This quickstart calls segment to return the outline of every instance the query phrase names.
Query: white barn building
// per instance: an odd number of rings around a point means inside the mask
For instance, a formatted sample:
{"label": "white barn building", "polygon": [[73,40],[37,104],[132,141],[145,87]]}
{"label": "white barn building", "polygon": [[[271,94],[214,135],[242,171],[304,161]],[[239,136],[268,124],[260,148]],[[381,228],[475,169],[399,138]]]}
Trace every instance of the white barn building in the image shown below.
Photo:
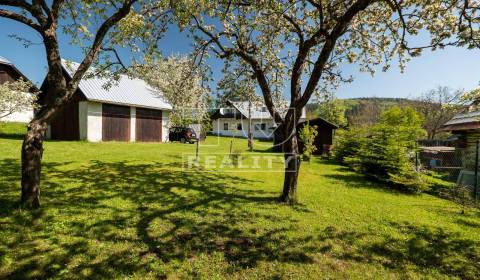
{"label": "white barn building", "polygon": [[[169,116],[172,107],[162,96],[159,92],[152,88],[144,81],[140,79],[131,78],[125,75],[121,75],[120,79],[109,87],[104,86],[109,82],[106,78],[96,77],[81,80],[73,101],[69,104],[51,121],[47,134],[47,138],[57,140],[85,140],[93,142],[107,141],[142,142],[164,142],[168,140]],[[71,79],[73,71],[79,64],[63,61],[63,66],[67,79]],[[46,80],[41,88],[46,88]]]}

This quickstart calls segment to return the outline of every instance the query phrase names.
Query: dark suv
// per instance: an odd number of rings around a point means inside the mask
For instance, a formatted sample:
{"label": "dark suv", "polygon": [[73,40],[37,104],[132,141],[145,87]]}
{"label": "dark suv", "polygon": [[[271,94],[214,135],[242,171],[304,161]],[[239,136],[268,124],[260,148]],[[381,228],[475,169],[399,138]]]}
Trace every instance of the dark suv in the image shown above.
{"label": "dark suv", "polygon": [[196,141],[198,141],[198,139],[194,130],[190,128],[186,127],[171,127],[169,131],[169,141],[173,142],[174,141],[181,141],[179,142],[184,143],[188,142],[192,144]]}

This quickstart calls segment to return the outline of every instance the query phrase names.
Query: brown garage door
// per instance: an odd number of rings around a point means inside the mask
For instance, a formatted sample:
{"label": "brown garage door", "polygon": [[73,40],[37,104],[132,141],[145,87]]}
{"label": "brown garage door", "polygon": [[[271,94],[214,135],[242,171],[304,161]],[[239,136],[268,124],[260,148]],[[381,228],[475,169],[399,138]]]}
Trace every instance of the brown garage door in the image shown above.
{"label": "brown garage door", "polygon": [[130,141],[130,107],[114,105],[106,104],[102,104],[102,122],[103,128],[102,137],[103,141]]}
{"label": "brown garage door", "polygon": [[51,140],[60,140],[73,141],[80,140],[79,125],[79,101],[78,94],[76,93],[73,101],[67,104],[61,109],[59,111],[50,123],[51,133]]}
{"label": "brown garage door", "polygon": [[136,108],[136,140],[143,142],[162,142],[162,111],[142,108]]}

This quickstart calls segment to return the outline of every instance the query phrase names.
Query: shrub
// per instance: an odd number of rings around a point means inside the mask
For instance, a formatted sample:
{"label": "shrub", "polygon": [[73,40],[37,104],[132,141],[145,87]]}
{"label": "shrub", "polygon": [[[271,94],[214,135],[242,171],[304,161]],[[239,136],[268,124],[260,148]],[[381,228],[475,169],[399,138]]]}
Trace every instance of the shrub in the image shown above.
{"label": "shrub", "polygon": [[352,167],[354,170],[388,183],[392,186],[397,186],[408,192],[417,193],[426,189],[429,186],[422,176],[415,171],[413,161],[415,153],[415,141],[426,133],[422,128],[422,119],[414,109],[408,108],[393,107],[381,115],[379,123],[368,128],[358,129],[354,129],[345,133],[341,139],[339,147],[337,149],[336,157]]}
{"label": "shrub", "polygon": [[307,123],[300,131],[299,135],[304,145],[303,150],[303,160],[310,161],[310,159],[312,155],[317,149],[317,148],[314,144],[315,137],[319,134],[318,133],[317,126],[311,126]]}
{"label": "shrub", "polygon": [[393,173],[388,174],[389,176],[389,181],[393,184],[400,187],[405,191],[412,193],[420,193],[425,191],[429,189],[431,185],[426,176],[419,172],[417,172],[412,168],[410,169],[400,169],[397,173],[393,174]]}
{"label": "shrub", "polygon": [[366,130],[358,128],[351,128],[349,129],[342,129],[337,131],[336,134],[332,151],[334,159],[344,164],[347,157],[351,157],[355,155],[362,144],[362,141],[366,140]]}

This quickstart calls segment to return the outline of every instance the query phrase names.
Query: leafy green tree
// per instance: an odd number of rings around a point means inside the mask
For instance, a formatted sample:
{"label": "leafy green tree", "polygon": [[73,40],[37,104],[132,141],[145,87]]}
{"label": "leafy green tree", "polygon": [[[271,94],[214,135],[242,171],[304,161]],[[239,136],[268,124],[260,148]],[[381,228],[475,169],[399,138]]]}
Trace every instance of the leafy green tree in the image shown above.
{"label": "leafy green tree", "polygon": [[[194,8],[184,8],[189,0],[180,0],[173,3],[174,11],[185,18],[190,17],[190,21],[180,22],[185,26],[190,26],[199,52],[203,53],[208,52],[225,61],[231,66],[244,65],[248,66],[250,75],[255,78],[269,112],[282,129],[283,136],[286,141],[283,146],[286,167],[282,194],[280,198],[281,202],[294,202],[296,198],[300,160],[297,134],[295,129],[303,109],[316,92],[330,92],[340,84],[351,80],[342,74],[341,66],[346,63],[357,63],[362,71],[374,73],[381,64],[384,70],[388,70],[391,59],[399,60],[402,70],[410,57],[420,55],[423,47],[412,47],[408,41],[424,30],[431,34],[431,41],[425,47],[436,48],[448,45],[465,45],[474,47],[478,32],[478,23],[474,20],[468,21],[464,15],[469,15],[468,20],[475,16],[476,10],[462,1],[435,0],[431,1],[361,0],[351,0],[331,1],[326,0],[274,1],[202,1]],[[274,95],[289,92],[290,101],[288,113],[284,114],[274,103]]]}
{"label": "leafy green tree", "polygon": [[349,141],[356,143],[356,149],[349,155],[345,156],[345,162],[353,167],[357,171],[385,182],[400,186],[406,190],[412,192],[419,192],[425,188],[425,184],[422,180],[420,175],[415,171],[413,160],[415,153],[416,141],[426,135],[422,127],[423,123],[422,117],[412,107],[400,107],[396,106],[384,112],[380,117],[380,122],[366,130],[368,133],[360,139],[359,136],[351,135]]}
{"label": "leafy green tree", "polygon": [[200,67],[194,67],[191,59],[187,57],[173,56],[166,58],[161,57],[153,60],[148,59],[147,63],[135,67],[137,76],[141,77],[151,86],[161,92],[162,96],[172,105],[173,109],[169,116],[170,122],[175,126],[187,126],[193,123],[203,124],[210,123],[208,112],[209,89],[204,82],[209,79],[205,75],[206,71]]}
{"label": "leafy green tree", "polygon": [[366,141],[368,133],[368,129],[364,127],[350,127],[347,129],[340,129],[336,131],[333,146],[333,158],[338,161],[342,163],[346,163],[346,159],[355,156],[362,145],[364,141]]}
{"label": "leafy green tree", "polygon": [[340,127],[344,127],[348,125],[347,119],[345,114],[346,112],[346,107],[343,101],[335,98],[329,98],[319,103],[317,108],[315,112],[315,115],[324,119]]}
{"label": "leafy green tree", "polygon": [[309,162],[313,154],[317,149],[317,148],[314,144],[315,139],[318,134],[318,128],[316,125],[312,126],[311,127],[308,123],[300,130],[299,134],[300,138],[303,143],[303,159]]}

